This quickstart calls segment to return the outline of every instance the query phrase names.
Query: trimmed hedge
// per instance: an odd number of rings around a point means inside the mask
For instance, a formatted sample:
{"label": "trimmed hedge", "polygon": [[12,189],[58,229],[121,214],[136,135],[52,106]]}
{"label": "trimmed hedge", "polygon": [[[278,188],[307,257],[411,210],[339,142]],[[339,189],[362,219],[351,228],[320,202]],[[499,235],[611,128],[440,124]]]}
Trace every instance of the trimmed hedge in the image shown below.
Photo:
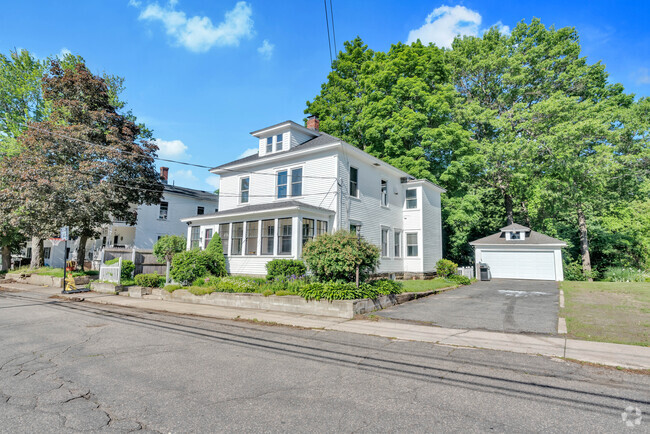
{"label": "trimmed hedge", "polygon": [[201,277],[207,276],[209,272],[208,269],[210,258],[204,251],[196,250],[190,250],[178,253],[173,257],[172,262],[171,276],[174,281],[186,285]]}
{"label": "trimmed hedge", "polygon": [[135,276],[134,280],[136,285],[144,287],[156,288],[164,286],[165,281],[165,277],[161,276],[156,273],[150,274],[140,274]]}
{"label": "trimmed hedge", "polygon": [[357,289],[355,283],[349,282],[315,282],[304,285],[299,291],[299,295],[308,300],[318,300],[325,299],[329,301],[336,300],[349,300],[369,298],[374,299],[381,295],[398,294],[403,291],[400,283],[382,279],[371,283],[363,283]]}
{"label": "trimmed hedge", "polygon": [[277,277],[304,276],[306,272],[306,267],[303,261],[290,259],[275,259],[266,263],[267,275],[267,279],[272,279]]}

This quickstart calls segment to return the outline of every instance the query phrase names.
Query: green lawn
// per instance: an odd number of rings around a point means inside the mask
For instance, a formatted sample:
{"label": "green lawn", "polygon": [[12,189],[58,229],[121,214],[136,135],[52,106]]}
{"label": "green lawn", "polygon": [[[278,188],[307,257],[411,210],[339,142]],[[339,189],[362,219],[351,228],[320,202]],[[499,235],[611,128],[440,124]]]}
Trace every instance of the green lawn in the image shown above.
{"label": "green lawn", "polygon": [[455,287],[459,286],[457,283],[448,281],[448,280],[441,278],[436,278],[429,280],[404,280],[398,281],[403,284],[404,292],[422,292],[441,289],[451,287]]}
{"label": "green lawn", "polygon": [[650,346],[650,282],[562,282],[561,286],[565,295],[565,307],[560,314],[566,318],[568,332],[568,336],[588,340],[646,346]]}
{"label": "green lawn", "polygon": [[[28,265],[14,270],[9,271],[12,273],[28,273],[42,275],[46,275],[56,277],[63,277],[63,268],[44,267],[36,269],[30,269]],[[73,271],[72,274],[74,276],[93,275],[99,275],[99,272],[95,270],[89,270],[84,272],[80,271]]]}

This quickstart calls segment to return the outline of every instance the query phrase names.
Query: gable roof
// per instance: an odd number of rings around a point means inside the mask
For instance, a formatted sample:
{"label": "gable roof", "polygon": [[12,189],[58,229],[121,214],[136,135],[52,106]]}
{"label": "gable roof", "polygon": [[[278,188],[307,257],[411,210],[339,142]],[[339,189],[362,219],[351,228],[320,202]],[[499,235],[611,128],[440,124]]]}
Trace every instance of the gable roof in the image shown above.
{"label": "gable roof", "polygon": [[178,195],[197,199],[204,200],[218,201],[218,195],[210,192],[172,185],[166,184],[164,187],[164,194],[169,193]]}
{"label": "gable roof", "polygon": [[[521,240],[506,240],[506,231],[501,231],[491,235],[476,240],[469,243],[469,244],[474,246],[479,245],[507,245],[511,246],[528,245],[566,246],[567,244],[563,241],[531,230],[520,225],[516,226],[527,229],[529,231],[526,235],[525,239]],[[511,226],[506,226],[507,228]]]}

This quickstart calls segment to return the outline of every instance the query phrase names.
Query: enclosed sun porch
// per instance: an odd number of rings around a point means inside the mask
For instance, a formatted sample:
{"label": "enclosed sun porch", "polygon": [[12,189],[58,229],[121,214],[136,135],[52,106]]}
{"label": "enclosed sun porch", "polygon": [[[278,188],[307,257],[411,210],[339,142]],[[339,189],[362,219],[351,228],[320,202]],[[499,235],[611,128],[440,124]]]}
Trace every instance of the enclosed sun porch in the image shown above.
{"label": "enclosed sun porch", "polygon": [[294,201],[279,203],[248,206],[212,214],[183,219],[188,225],[187,249],[206,248],[215,233],[221,237],[228,272],[232,274],[251,275],[266,275],[266,263],[274,259],[297,259],[301,257],[304,244],[319,235],[330,232],[333,224],[334,211],[304,204]]}

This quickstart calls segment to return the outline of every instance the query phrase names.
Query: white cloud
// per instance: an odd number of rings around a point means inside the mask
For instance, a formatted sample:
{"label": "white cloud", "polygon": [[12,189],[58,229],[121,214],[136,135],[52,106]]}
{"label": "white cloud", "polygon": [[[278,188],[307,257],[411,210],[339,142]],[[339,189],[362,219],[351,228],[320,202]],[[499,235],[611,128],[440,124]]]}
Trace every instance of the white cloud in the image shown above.
{"label": "white cloud", "polygon": [[[176,10],[177,0],[172,0],[165,6],[160,6],[157,2],[149,4],[140,12],[139,19],[141,20],[162,22],[168,35],[172,37],[176,43],[194,52],[205,52],[214,46],[238,46],[241,39],[250,38],[254,35],[252,15],[252,7],[244,1],[238,1],[233,9],[225,13],[224,20],[215,26],[208,16],[196,16],[188,17],[185,12]],[[141,2],[136,0],[131,0],[130,5],[140,8]]]}
{"label": "white cloud", "polygon": [[216,190],[217,189],[219,189],[220,185],[220,177],[215,175],[212,175],[205,179],[205,183],[211,186]]}
{"label": "white cloud", "polygon": [[154,142],[159,148],[158,155],[163,158],[175,158],[185,156],[188,148],[181,140],[170,140],[170,141],[159,139],[155,139]]}
{"label": "white cloud", "polygon": [[[450,48],[455,37],[459,35],[477,36],[487,29],[481,29],[482,17],[478,12],[459,5],[453,7],[444,5],[437,8],[425,18],[425,24],[419,28],[410,31],[408,36],[407,43],[413,43],[419,39],[424,44],[433,43],[440,47]],[[499,21],[493,25],[497,26],[501,33],[509,35],[511,28]]]}
{"label": "white cloud", "polygon": [[645,67],[640,67],[636,72],[634,75],[636,84],[650,84],[650,69]]}
{"label": "white cloud", "polygon": [[237,159],[244,158],[248,156],[254,155],[258,153],[259,149],[260,148],[250,148],[248,149],[247,149],[241,154],[237,157]]}
{"label": "white cloud", "polygon": [[422,27],[410,31],[408,37],[407,43],[415,42],[419,38],[423,44],[433,43],[440,47],[445,47],[449,48],[456,35],[468,35],[477,36],[482,19],[480,14],[463,6],[440,6],[427,16],[425,23]]}
{"label": "white cloud", "polygon": [[63,47],[57,55],[58,59],[62,59],[66,56],[72,54],[70,50],[64,47]]}
{"label": "white cloud", "polygon": [[265,39],[260,47],[257,48],[258,53],[262,56],[261,57],[268,60],[272,57],[275,46],[274,44],[269,43],[269,41]]}

